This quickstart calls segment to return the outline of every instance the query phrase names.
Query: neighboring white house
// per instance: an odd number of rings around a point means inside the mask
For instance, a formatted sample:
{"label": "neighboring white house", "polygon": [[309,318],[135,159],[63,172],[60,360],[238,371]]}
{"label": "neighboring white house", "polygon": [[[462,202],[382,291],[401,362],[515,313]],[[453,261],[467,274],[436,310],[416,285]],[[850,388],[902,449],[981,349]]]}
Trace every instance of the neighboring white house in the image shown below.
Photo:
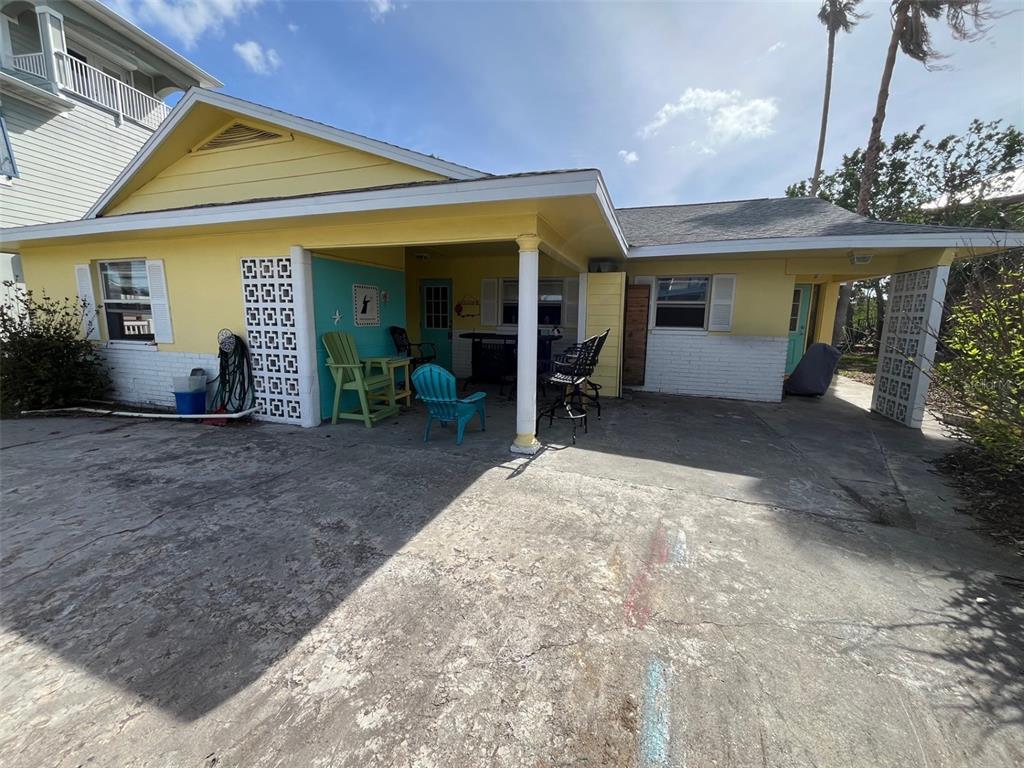
{"label": "neighboring white house", "polygon": [[[217,88],[223,84],[179,54],[95,0],[0,0],[0,228],[80,219],[159,126],[170,110],[163,99],[194,86]],[[20,280],[19,264],[7,253],[0,260],[0,280]]]}

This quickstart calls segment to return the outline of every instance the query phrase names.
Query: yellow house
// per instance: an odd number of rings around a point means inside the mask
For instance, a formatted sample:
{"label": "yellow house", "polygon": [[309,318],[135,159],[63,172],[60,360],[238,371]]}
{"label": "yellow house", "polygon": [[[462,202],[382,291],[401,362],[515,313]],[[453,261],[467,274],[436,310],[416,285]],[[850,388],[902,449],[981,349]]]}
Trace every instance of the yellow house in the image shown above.
{"label": "yellow house", "polygon": [[879,373],[875,409],[908,424],[919,423],[933,341],[926,331],[935,324],[948,266],[954,257],[1024,244],[1024,234],[872,222],[815,198],[781,199],[616,210],[598,169],[492,175],[215,92],[195,88],[183,98],[134,159],[82,220],[4,230],[0,249],[20,253],[27,286],[54,295],[80,295],[95,314],[86,330],[104,350],[119,401],[160,404],[170,402],[170,377],[200,366],[216,373],[217,332],[225,327],[246,338],[253,354],[260,417],[305,426],[317,426],[329,410],[331,392],[319,335],[336,328],[353,332],[362,356],[394,353],[389,326],[404,326],[413,340],[434,342],[439,362],[464,377],[472,372],[472,333],[508,334],[517,341],[517,423],[512,450],[534,452],[538,332],[556,338],[554,350],[610,328],[595,376],[606,395],[617,396],[624,384],[641,390],[773,401],[781,399],[783,378],[812,342],[829,338],[841,281],[894,273],[892,313]]}

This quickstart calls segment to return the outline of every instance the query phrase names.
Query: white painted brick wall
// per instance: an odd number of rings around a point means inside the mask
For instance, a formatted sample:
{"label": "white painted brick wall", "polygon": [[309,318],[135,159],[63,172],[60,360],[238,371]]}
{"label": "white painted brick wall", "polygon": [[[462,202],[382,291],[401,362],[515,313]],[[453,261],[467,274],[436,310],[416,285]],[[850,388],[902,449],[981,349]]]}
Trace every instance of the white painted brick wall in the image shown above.
{"label": "white painted brick wall", "polygon": [[134,348],[112,345],[106,345],[100,348],[100,354],[107,361],[108,371],[113,385],[111,395],[115,400],[126,403],[174,407],[172,376],[187,376],[193,368],[202,367],[211,381],[218,374],[219,364],[217,355],[193,353],[158,351],[152,347],[140,347]]}
{"label": "white painted brick wall", "polygon": [[761,337],[664,332],[655,332],[648,335],[648,343],[644,386],[636,388],[645,391],[759,401],[777,402],[781,400],[788,340],[783,337]]}

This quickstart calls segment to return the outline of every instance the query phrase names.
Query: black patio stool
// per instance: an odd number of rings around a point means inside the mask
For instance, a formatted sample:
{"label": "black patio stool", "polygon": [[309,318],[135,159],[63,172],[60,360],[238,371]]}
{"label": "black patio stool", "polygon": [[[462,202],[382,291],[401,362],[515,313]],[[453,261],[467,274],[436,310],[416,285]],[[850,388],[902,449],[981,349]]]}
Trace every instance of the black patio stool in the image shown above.
{"label": "black patio stool", "polygon": [[[593,356],[593,366],[586,376],[586,380],[580,389],[580,397],[592,403],[597,408],[597,418],[601,418],[600,392],[602,385],[592,380],[593,371],[599,363],[599,356],[611,329],[607,329],[597,337],[597,341]],[[551,362],[555,372],[563,372],[569,370],[578,355],[582,344],[577,344],[568,348],[560,355]]]}
{"label": "black patio stool", "polygon": [[576,443],[578,425],[582,424],[585,433],[588,433],[588,414],[583,402],[583,388],[589,375],[593,372],[595,351],[600,337],[594,336],[578,345],[572,355],[556,362],[556,370],[545,377],[544,383],[556,386],[562,394],[546,408],[538,413],[536,425],[537,433],[542,418],[547,417],[551,427],[555,419],[568,420],[572,422],[572,444]]}

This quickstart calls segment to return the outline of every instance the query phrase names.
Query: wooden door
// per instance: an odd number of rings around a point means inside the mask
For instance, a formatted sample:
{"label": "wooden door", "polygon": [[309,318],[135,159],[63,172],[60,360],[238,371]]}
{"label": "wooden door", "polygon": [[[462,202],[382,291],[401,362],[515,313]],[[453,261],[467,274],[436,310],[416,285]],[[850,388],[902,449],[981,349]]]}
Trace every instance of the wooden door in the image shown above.
{"label": "wooden door", "polygon": [[650,295],[650,286],[645,284],[635,284],[628,286],[626,294],[624,340],[624,352],[622,382],[624,386],[640,386],[644,384]]}

